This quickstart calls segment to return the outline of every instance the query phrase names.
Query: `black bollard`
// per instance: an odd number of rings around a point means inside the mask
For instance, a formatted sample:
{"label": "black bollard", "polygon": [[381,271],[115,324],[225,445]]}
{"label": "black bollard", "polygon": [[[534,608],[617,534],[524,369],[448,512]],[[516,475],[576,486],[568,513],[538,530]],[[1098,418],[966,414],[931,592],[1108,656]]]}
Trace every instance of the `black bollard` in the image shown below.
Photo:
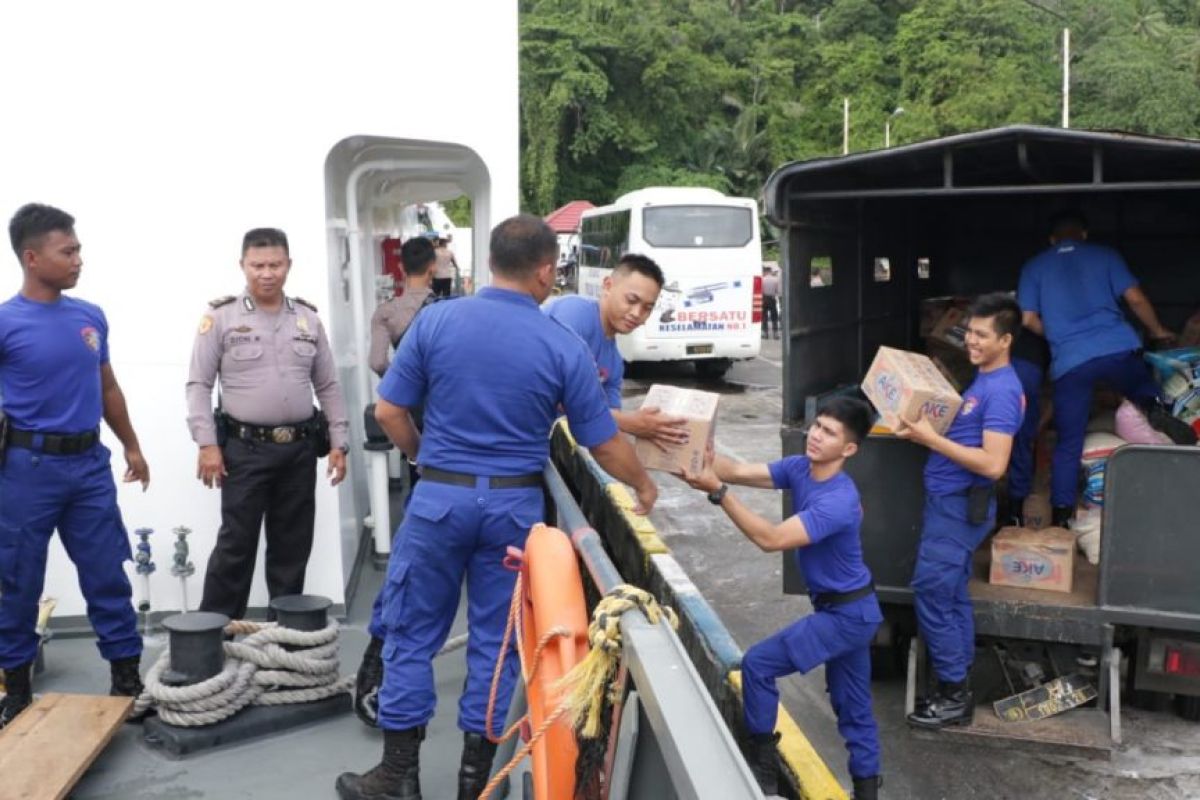
{"label": "black bollard", "polygon": [[328,598],[316,595],[299,594],[276,597],[270,601],[270,608],[274,613],[275,618],[280,626],[299,631],[323,631],[328,625],[327,613],[333,602]]}
{"label": "black bollard", "polygon": [[195,684],[220,674],[224,666],[224,629],[230,620],[223,614],[208,612],[188,612],[167,617],[162,623],[169,633],[170,668],[161,675],[161,682],[170,686],[182,686]]}

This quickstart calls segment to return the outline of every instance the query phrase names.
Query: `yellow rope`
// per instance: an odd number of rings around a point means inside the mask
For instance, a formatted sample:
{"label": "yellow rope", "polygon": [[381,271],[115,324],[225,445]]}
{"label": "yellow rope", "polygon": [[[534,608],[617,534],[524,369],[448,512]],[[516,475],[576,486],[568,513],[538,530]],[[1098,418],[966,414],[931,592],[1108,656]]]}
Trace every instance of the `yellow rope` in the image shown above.
{"label": "yellow rope", "polygon": [[619,688],[614,678],[621,658],[622,644],[619,622],[624,613],[635,608],[640,609],[651,624],[657,624],[664,615],[674,629],[678,627],[678,617],[670,607],[660,606],[648,592],[633,586],[622,584],[615,587],[604,596],[594,609],[588,631],[590,650],[587,656],[556,683],[555,690],[562,692],[562,706],[571,724],[583,737],[594,738],[600,734],[601,714],[606,698],[610,703],[620,699],[612,696]]}

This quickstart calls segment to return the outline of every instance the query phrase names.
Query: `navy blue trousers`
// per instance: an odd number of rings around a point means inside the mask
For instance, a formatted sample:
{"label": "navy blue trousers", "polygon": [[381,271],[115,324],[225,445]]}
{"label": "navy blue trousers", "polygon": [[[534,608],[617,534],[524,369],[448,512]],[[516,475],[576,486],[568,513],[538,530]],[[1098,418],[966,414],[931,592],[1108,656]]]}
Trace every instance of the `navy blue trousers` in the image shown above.
{"label": "navy blue trousers", "polygon": [[[1013,359],[1012,365],[1021,383],[1026,401],[1026,405],[1022,425],[1014,438],[1008,473],[1008,489],[1010,498],[1025,499],[1031,493],[1035,466],[1035,447],[1040,415],[1040,393],[1045,373],[1039,365],[1023,359]],[[1019,508],[1013,510],[1020,512]]]}
{"label": "navy blue trousers", "polygon": [[780,698],[775,680],[788,674],[808,672],[821,664],[825,664],[827,689],[849,756],[849,773],[856,778],[867,778],[880,774],[880,746],[877,726],[872,712],[870,682],[870,644],[882,619],[877,599],[872,595],[843,605],[822,607],[754,645],[745,654],[741,663],[745,722],[750,735],[768,734],[774,731]]}
{"label": "navy blue trousers", "polygon": [[101,655],[109,661],[141,655],[142,645],[131,600],[133,592],[122,563],[132,558],[130,542],[118,508],[108,449],[99,443],[84,453],[70,456],[48,455],[23,448],[9,447],[0,476],[0,668],[11,669],[35,659],[39,640],[35,630],[39,601],[43,590],[50,537],[56,529],[68,555],[76,567],[89,619],[95,630]]}
{"label": "navy blue trousers", "polygon": [[1080,463],[1095,386],[1102,384],[1118,392],[1134,403],[1144,407],[1158,399],[1158,390],[1144,361],[1136,351],[1095,358],[1081,364],[1058,378],[1053,385],[1054,420],[1058,436],[1052,462],[1051,501],[1054,507],[1075,507],[1078,493]]}
{"label": "navy blue trousers", "polygon": [[[541,487],[489,489],[486,478],[480,478],[475,487],[463,487],[422,480],[417,486],[395,539],[381,601],[380,620],[384,634],[384,681],[380,691],[379,724],[383,730],[403,730],[425,725],[432,717],[437,703],[432,659],[445,642],[457,611],[462,585],[466,581],[468,612],[467,676],[459,705],[458,726],[465,732],[483,734],[491,681],[501,645],[517,574],[502,565],[509,546],[523,547],[529,530],[544,518],[544,496]],[[500,735],[520,667],[512,642],[496,697],[492,734]]]}
{"label": "navy blue trousers", "polygon": [[987,521],[979,525],[970,525],[967,514],[968,498],[965,493],[956,495],[926,495],[923,528],[912,583],[919,632],[928,648],[934,672],[941,681],[960,682],[966,679],[974,659],[975,643],[973,608],[968,590],[974,552],[993,527],[995,515],[994,499],[990,508]]}

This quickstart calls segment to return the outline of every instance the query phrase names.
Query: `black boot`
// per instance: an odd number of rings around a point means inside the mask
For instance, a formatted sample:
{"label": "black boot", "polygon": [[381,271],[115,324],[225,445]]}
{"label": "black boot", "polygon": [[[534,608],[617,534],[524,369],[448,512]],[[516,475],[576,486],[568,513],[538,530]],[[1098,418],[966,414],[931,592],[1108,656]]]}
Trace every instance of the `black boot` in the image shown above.
{"label": "black boot", "polygon": [[372,637],[364,653],[356,678],[354,702],[354,710],[359,719],[369,726],[378,727],[378,693],[382,683],[384,669],[381,655],[384,643],[382,639]]}
{"label": "black boot", "polygon": [[779,761],[778,763],[777,745],[781,735],[777,733],[751,735],[748,741],[747,754],[747,760],[752,772],[764,795],[774,795],[778,793]]}
{"label": "black boot", "polygon": [[[144,686],[140,676],[140,655],[127,658],[115,660],[110,663],[111,680],[110,695],[138,698],[144,692]],[[152,709],[148,708],[140,713],[131,713],[126,721],[137,723],[141,722],[152,713]]]}
{"label": "black boot", "polygon": [[1023,511],[1026,498],[1020,497],[1010,497],[1009,502],[1009,514],[1008,525],[1023,528],[1025,527],[1024,513]]}
{"label": "black boot", "polygon": [[1164,434],[1176,444],[1181,445],[1194,445],[1197,441],[1197,434],[1188,424],[1175,417],[1161,404],[1156,402],[1151,404],[1145,411],[1148,422],[1156,430]]}
{"label": "black boot", "polygon": [[1070,522],[1074,513],[1074,508],[1069,506],[1056,506],[1052,508],[1051,526],[1065,529],[1070,527]]}
{"label": "black boot", "polygon": [[32,693],[31,678],[33,666],[33,661],[16,667],[4,670],[5,686],[6,693],[0,703],[0,729],[4,728],[10,722],[23,710],[32,703]]}
{"label": "black boot", "polygon": [[866,778],[852,778],[853,784],[853,795],[852,800],[877,800],[878,796],[878,791],[882,784],[882,777],[878,775]]}
{"label": "black boot", "polygon": [[961,725],[970,724],[973,719],[974,705],[974,697],[966,681],[954,683],[940,681],[937,693],[924,706],[907,717],[909,723],[917,727],[937,729],[950,725]]}
{"label": "black boot", "polygon": [[365,774],[343,773],[336,780],[336,789],[341,800],[421,800],[419,780],[419,747],[425,735],[425,727],[419,727],[400,731],[384,730],[384,750],[382,762]]}
{"label": "black boot", "polygon": [[488,783],[497,746],[482,735],[473,733],[464,733],[464,741],[458,780],[458,800],[477,800]]}

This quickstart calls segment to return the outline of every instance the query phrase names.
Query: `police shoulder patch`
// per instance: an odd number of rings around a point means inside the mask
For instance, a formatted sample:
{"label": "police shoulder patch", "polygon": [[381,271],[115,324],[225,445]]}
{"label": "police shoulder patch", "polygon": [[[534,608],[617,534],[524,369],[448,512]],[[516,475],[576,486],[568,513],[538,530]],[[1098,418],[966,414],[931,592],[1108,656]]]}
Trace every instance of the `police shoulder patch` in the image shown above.
{"label": "police shoulder patch", "polygon": [[201,335],[207,334],[212,328],[214,323],[212,315],[205,314],[200,322],[198,332]]}
{"label": "police shoulder patch", "polygon": [[236,296],[231,295],[227,295],[209,301],[209,306],[214,309],[219,308],[233,302],[237,299]]}
{"label": "police shoulder patch", "polygon": [[298,303],[308,308],[314,312],[314,313],[318,311],[317,307],[312,303],[304,299],[297,296],[293,298],[294,302]]}

